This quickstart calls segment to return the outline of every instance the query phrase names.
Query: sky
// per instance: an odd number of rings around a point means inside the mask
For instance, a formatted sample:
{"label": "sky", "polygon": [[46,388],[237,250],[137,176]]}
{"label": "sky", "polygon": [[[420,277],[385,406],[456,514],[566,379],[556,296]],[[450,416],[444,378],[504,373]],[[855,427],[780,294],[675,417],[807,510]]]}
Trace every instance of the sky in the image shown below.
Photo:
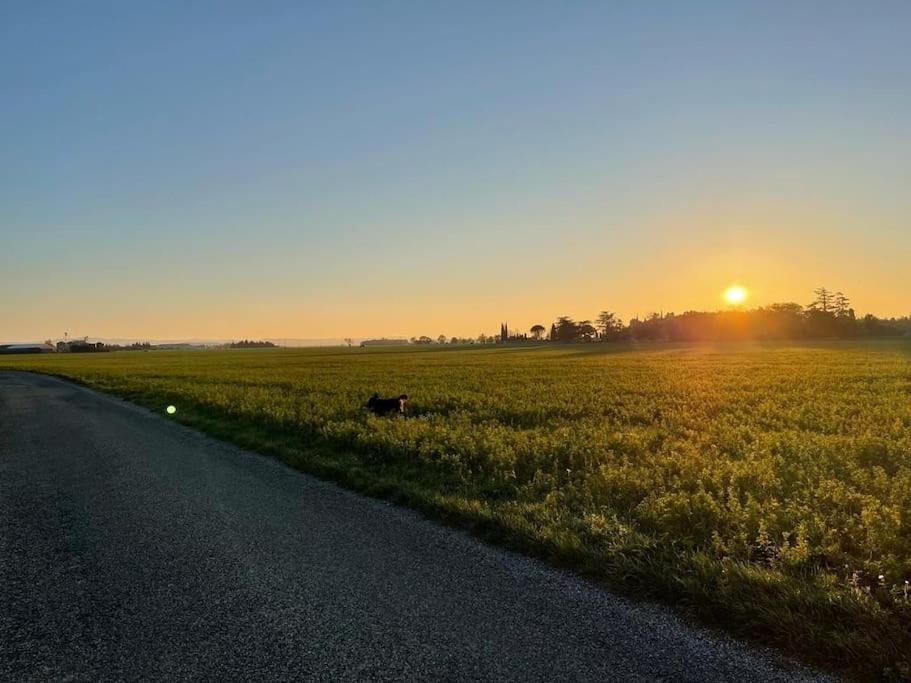
{"label": "sky", "polygon": [[859,313],[911,315],[911,2],[496,2],[182,2],[0,2],[0,341],[79,336],[163,339],[476,335],[497,332],[501,320],[520,330],[565,315],[590,319],[606,308],[626,319],[654,311],[714,310],[725,307],[721,292],[734,283],[749,289],[748,306],[784,301],[809,302],[818,285],[847,292]]}

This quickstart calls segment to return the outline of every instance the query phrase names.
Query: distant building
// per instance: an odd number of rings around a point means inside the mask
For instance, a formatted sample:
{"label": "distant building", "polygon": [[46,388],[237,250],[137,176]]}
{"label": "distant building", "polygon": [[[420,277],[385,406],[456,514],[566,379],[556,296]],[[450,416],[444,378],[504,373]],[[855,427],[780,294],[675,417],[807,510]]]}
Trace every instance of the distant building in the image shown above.
{"label": "distant building", "polygon": [[0,345],[0,354],[21,354],[44,353],[55,352],[54,346],[46,343],[24,343],[22,344],[14,344]]}
{"label": "distant building", "polygon": [[383,346],[406,345],[410,342],[406,339],[388,339],[384,338],[382,339],[371,339],[362,341],[360,345],[363,347],[370,346]]}
{"label": "distant building", "polygon": [[88,353],[105,351],[107,350],[103,342],[74,341],[69,343],[69,352],[75,352]]}

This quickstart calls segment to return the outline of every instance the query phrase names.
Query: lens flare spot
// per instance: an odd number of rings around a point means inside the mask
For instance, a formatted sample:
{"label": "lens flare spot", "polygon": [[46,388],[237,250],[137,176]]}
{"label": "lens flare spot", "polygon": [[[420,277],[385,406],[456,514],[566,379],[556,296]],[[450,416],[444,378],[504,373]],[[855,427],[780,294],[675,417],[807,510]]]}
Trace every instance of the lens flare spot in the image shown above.
{"label": "lens flare spot", "polygon": [[167,406],[166,411],[169,415],[172,415],[176,413],[176,408],[174,405],[171,405]]}

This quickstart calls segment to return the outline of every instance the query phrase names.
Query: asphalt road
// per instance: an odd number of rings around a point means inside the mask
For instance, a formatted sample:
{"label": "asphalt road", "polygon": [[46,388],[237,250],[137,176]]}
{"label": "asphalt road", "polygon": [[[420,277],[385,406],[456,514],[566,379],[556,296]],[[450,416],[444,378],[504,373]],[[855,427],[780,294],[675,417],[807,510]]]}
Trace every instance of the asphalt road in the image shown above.
{"label": "asphalt road", "polygon": [[292,470],[271,459],[209,439],[165,417],[54,378],[9,372],[0,373],[0,680],[231,678],[235,679],[686,680],[809,680],[814,674],[737,643],[686,625],[663,609],[630,603],[571,575],[427,521],[415,513],[345,491]]}

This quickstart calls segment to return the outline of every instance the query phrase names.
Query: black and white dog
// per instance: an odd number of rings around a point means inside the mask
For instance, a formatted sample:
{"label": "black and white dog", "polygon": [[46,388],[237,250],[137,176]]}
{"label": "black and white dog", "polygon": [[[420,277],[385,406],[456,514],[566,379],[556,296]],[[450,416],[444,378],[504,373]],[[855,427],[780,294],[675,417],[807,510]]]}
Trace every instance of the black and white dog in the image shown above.
{"label": "black and white dog", "polygon": [[403,394],[396,398],[381,398],[375,393],[367,402],[364,406],[375,414],[381,416],[398,413],[400,415],[404,416],[405,412],[405,405],[408,399],[407,395]]}

